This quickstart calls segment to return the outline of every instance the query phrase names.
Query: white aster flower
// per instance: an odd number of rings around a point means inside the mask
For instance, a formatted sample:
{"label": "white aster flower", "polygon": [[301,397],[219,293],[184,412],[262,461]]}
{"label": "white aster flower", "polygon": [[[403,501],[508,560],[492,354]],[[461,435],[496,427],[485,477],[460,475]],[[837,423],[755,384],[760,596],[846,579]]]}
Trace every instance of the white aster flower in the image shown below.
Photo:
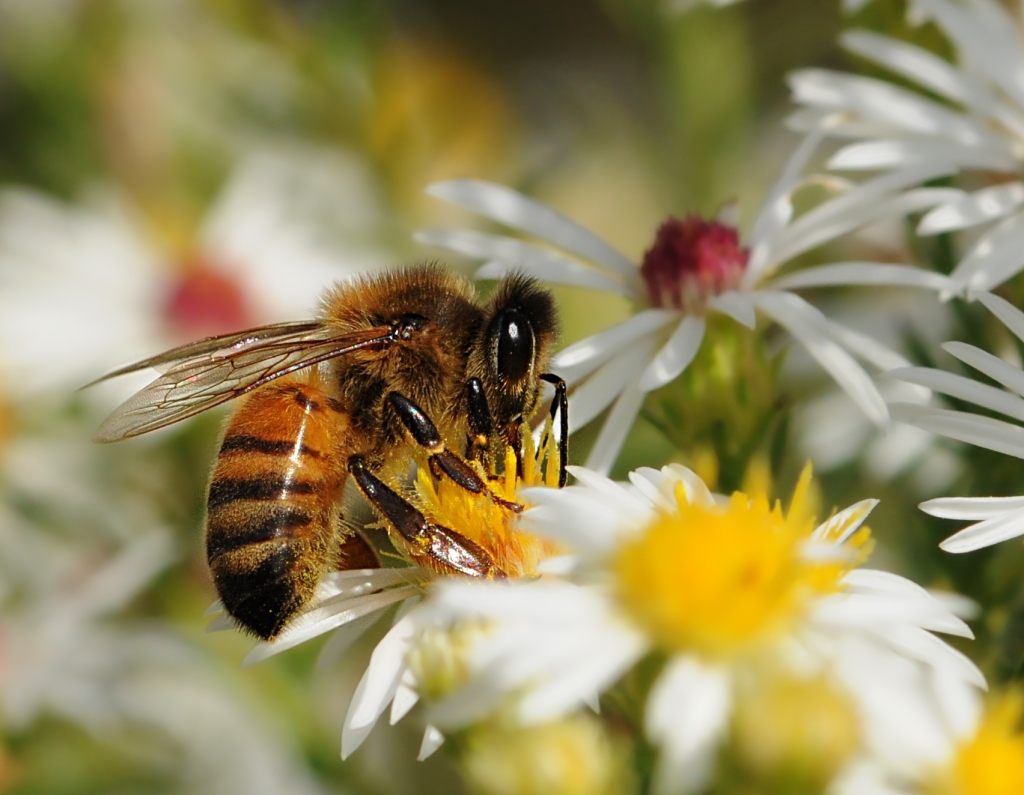
{"label": "white aster flower", "polygon": [[845,33],[841,42],[849,50],[919,87],[917,91],[877,79],[819,69],[800,70],[789,77],[795,100],[812,110],[797,113],[794,125],[817,124],[822,112],[833,113],[832,134],[863,140],[843,147],[831,160],[830,167],[840,170],[889,171],[892,175],[910,173],[926,164],[973,173],[981,187],[955,195],[926,214],[918,225],[918,234],[929,235],[970,229],[980,233],[951,275],[951,290],[968,294],[990,290],[1024,269],[1024,181],[1020,179],[1024,158],[1024,45],[1021,22],[994,0],[915,0],[911,5],[914,22],[932,21],[943,31],[958,53],[958,66],[908,43],[861,30]]}
{"label": "white aster flower", "polygon": [[899,760],[863,760],[848,771],[829,791],[830,795],[1012,795],[1024,791],[1024,734],[1021,730],[1024,713],[1024,696],[1018,687],[993,695],[984,703],[978,694],[947,680],[935,684],[928,730],[920,745],[925,754]]}
{"label": "white aster flower", "polygon": [[[243,661],[245,665],[254,664],[328,632],[333,633],[321,653],[321,664],[331,663],[392,607],[398,606],[391,628],[378,643],[349,706],[342,729],[341,756],[346,759],[365,741],[379,718],[390,708],[390,724],[396,723],[414,707],[431,683],[423,681],[410,657],[414,648],[433,650],[435,658],[455,658],[459,639],[449,632],[431,634],[432,615],[424,609],[438,583],[450,576],[404,542],[398,532],[392,532],[394,547],[409,563],[422,565],[330,572],[320,581],[315,599],[273,641],[258,643]],[[419,468],[412,490],[406,495],[431,525],[449,528],[485,552],[507,578],[532,578],[549,571],[563,570],[573,559],[560,555],[556,544],[520,529],[516,507],[528,503],[521,494],[523,486],[557,486],[559,452],[552,434],[547,433],[545,446],[536,454],[531,434],[523,434],[522,473],[518,472],[516,455],[508,448],[502,473],[497,474],[493,463],[488,475],[488,492],[474,493],[446,478],[435,480],[426,464]],[[427,724],[418,758],[430,756],[443,742],[444,736],[436,726]],[[236,623],[222,612],[210,624],[209,631],[233,629]],[[222,608],[218,602],[208,612],[217,614]]]}
{"label": "white aster flower", "polygon": [[938,632],[971,637],[970,629],[938,598],[898,575],[859,567],[870,551],[870,532],[861,525],[877,501],[863,500],[816,526],[809,512],[810,469],[802,477],[786,514],[763,495],[715,497],[693,472],[675,464],[660,470],[638,469],[624,485],[582,468],[572,470],[581,484],[560,490],[529,489],[525,494],[536,506],[523,514],[523,525],[574,549],[579,556],[571,578],[515,583],[445,582],[421,610],[435,621],[483,621],[484,628],[463,656],[468,682],[427,714],[440,727],[466,725],[514,702],[517,718],[527,723],[545,721],[591,703],[645,655],[652,653],[666,660],[645,704],[645,733],[661,749],[656,781],[659,792],[698,791],[711,775],[717,747],[724,741],[747,686],[775,672],[798,681],[823,681],[840,690],[866,726],[887,726],[902,749],[913,745],[919,700],[885,672],[897,665],[912,679],[929,673],[984,688],[984,677],[972,662],[931,633]]}
{"label": "white aster flower", "polygon": [[83,385],[112,367],[203,336],[312,314],[320,291],[335,280],[383,264],[383,257],[368,246],[345,249],[331,243],[324,227],[308,221],[311,207],[352,208],[356,223],[367,223],[367,209],[374,205],[359,164],[329,154],[305,152],[279,153],[261,152],[244,159],[210,209],[195,238],[169,250],[152,239],[153,225],[122,203],[110,200],[100,207],[68,206],[29,190],[10,189],[0,194],[0,378],[16,399]]}
{"label": "white aster flower", "polygon": [[[916,384],[1008,417],[1011,421],[971,413],[915,404],[897,403],[889,406],[895,419],[940,436],[1024,459],[1024,372],[1018,367],[990,353],[965,343],[949,342],[942,346],[945,351],[1004,387],[1000,388],[959,375],[932,368],[898,368],[889,374],[894,378]],[[940,546],[946,551],[959,553],[971,551],[1024,535],[1024,496],[975,498],[954,497],[933,499],[921,504],[921,509],[934,516],[975,522],[947,539]],[[1003,299],[988,293],[979,293],[977,297],[1019,339],[1024,340],[1024,314]]]}
{"label": "white aster flower", "polygon": [[817,131],[799,145],[765,200],[743,245],[733,224],[694,217],[666,220],[639,266],[596,235],[561,214],[508,188],[476,180],[458,180],[430,185],[427,193],[544,240],[547,247],[510,237],[471,231],[430,231],[418,233],[417,240],[487,261],[476,273],[477,278],[497,278],[516,269],[553,283],[570,284],[619,294],[632,301],[636,313],[626,321],[564,349],[554,356],[550,368],[575,388],[570,398],[570,432],[581,427],[614,403],[586,465],[603,472],[609,471],[647,393],[678,378],[697,354],[705,334],[708,312],[720,313],[754,329],[758,310],[792,334],[877,426],[884,427],[889,419],[883,398],[854,355],[884,370],[901,364],[900,357],[868,337],[837,325],[792,290],[825,285],[906,285],[941,290],[947,286],[944,276],[912,267],[873,262],[838,262],[779,277],[777,271],[797,256],[875,220],[925,209],[949,198],[952,192],[940,189],[902,190],[907,186],[943,174],[949,167],[926,163],[913,170],[842,187],[842,193],[794,219],[791,196],[803,183],[801,173],[821,138]]}

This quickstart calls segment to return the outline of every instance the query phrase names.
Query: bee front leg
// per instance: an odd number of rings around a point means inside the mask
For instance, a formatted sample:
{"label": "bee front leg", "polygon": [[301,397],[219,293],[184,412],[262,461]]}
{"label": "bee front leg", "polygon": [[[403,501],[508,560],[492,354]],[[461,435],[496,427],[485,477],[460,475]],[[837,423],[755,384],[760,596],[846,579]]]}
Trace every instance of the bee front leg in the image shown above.
{"label": "bee front leg", "polygon": [[469,576],[502,580],[506,575],[494,563],[489,553],[477,544],[449,528],[429,523],[422,513],[370,472],[364,459],[357,455],[348,459],[349,471],[365,496],[374,507],[398,532],[408,544],[413,559],[419,564],[443,573],[458,573]]}
{"label": "bee front leg", "polygon": [[566,486],[567,478],[568,446],[568,411],[567,388],[566,382],[559,376],[549,373],[544,373],[539,376],[542,380],[555,385],[555,394],[550,411],[551,418],[553,423],[557,415],[560,415],[558,448],[559,454],[559,473],[558,488]]}
{"label": "bee front leg", "polygon": [[467,416],[469,428],[468,458],[479,461],[486,469],[490,465],[491,449],[491,439],[493,435],[493,420],[484,390],[480,379],[473,377],[466,384]]}
{"label": "bee front leg", "polygon": [[423,410],[410,400],[397,392],[390,392],[386,399],[396,411],[399,417],[416,442],[430,454],[429,465],[436,476],[443,474],[463,488],[475,494],[488,494],[494,502],[517,513],[522,511],[522,505],[501,499],[492,493],[486,483],[470,465],[456,454],[446,448],[436,427]]}

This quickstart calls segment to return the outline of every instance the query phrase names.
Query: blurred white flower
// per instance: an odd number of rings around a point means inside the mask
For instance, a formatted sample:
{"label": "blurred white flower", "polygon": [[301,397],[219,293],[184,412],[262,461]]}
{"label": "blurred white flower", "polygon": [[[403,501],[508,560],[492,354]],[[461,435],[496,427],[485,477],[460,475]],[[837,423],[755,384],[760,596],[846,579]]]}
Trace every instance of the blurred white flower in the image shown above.
{"label": "blurred white flower", "polygon": [[909,174],[927,164],[939,170],[974,172],[984,187],[955,194],[922,217],[917,233],[928,235],[972,229],[981,233],[952,273],[950,291],[968,294],[990,290],[1024,269],[1024,183],[1019,179],[1024,159],[1024,49],[1020,21],[994,0],[915,0],[909,6],[914,23],[934,22],[955,47],[960,65],[954,65],[928,51],[904,42],[865,31],[850,31],[841,40],[849,51],[869,60],[920,88],[913,90],[878,79],[819,69],[800,70],[789,77],[795,100],[811,109],[797,113],[792,120],[796,127],[817,124],[822,112],[834,114],[829,132],[842,138],[863,139],[840,149],[828,164],[836,170],[890,171],[892,175]]}
{"label": "blurred white flower", "polygon": [[758,309],[792,334],[877,426],[884,427],[889,420],[884,400],[854,355],[884,370],[906,361],[868,337],[837,325],[792,290],[827,285],[900,285],[942,290],[947,286],[944,276],[917,268],[876,262],[843,262],[809,268],[778,278],[777,271],[797,256],[878,219],[923,210],[950,198],[952,192],[941,189],[902,190],[948,171],[948,166],[926,163],[915,169],[853,185],[832,180],[841,193],[795,218],[791,197],[804,183],[801,173],[820,142],[821,131],[804,138],[770,191],[743,246],[735,226],[724,219],[709,221],[695,216],[665,221],[639,266],[593,233],[553,210],[508,188],[471,179],[432,184],[427,193],[539,238],[573,256],[518,239],[473,231],[428,231],[417,234],[418,241],[488,260],[477,272],[477,278],[496,278],[518,269],[547,281],[603,290],[625,296],[633,302],[636,313],[626,321],[564,349],[553,357],[551,368],[575,388],[570,399],[570,431],[581,427],[614,403],[586,465],[606,473],[612,465],[647,393],[672,381],[691,363],[703,342],[708,312],[720,312],[753,329]]}
{"label": "blurred white flower", "polygon": [[928,727],[920,744],[920,754],[881,760],[865,760],[850,769],[829,791],[830,795],[987,795],[1013,795],[1024,790],[1024,735],[1021,730],[1024,713],[1024,695],[1017,687],[992,696],[984,703],[977,693],[947,680],[933,683],[933,713],[927,717]]}
{"label": "blurred white flower", "polygon": [[[916,384],[1008,417],[1016,423],[972,413],[916,404],[896,403],[890,406],[894,419],[940,436],[1020,458],[1024,458],[1024,405],[1024,374],[1019,367],[972,345],[959,342],[949,342],[942,346],[945,351],[1004,387],[1004,389],[963,376],[931,368],[904,368],[891,371],[891,377]],[[1024,535],[1024,496],[1017,497],[960,498],[954,497],[933,499],[921,504],[921,509],[934,516],[976,522],[945,540],[940,546],[947,551],[960,553],[970,551]],[[988,293],[978,293],[977,298],[1019,339],[1024,340],[1024,314],[1003,299]]]}
{"label": "blurred white flower", "polygon": [[[197,235],[178,251],[165,250],[151,240],[148,221],[111,196],[98,207],[68,206],[27,190],[10,189],[0,194],[0,372],[5,390],[18,399],[79,386],[115,366],[196,338],[265,323],[312,315],[320,292],[333,281],[384,264],[384,255],[370,246],[363,229],[373,223],[375,200],[371,185],[359,163],[333,154],[305,151],[279,152],[263,151],[243,160],[211,207]],[[332,240],[324,223],[324,208],[351,216],[348,239],[358,233],[361,244],[344,246]]]}
{"label": "blurred white flower", "polygon": [[763,495],[715,497],[693,472],[674,464],[659,471],[644,468],[631,474],[631,484],[617,483],[584,468],[572,469],[580,484],[560,490],[529,489],[524,495],[537,506],[524,513],[521,524],[579,553],[571,578],[511,583],[444,582],[422,608],[422,615],[433,622],[483,621],[483,628],[464,655],[468,683],[433,707],[427,716],[440,728],[469,724],[514,701],[517,718],[526,723],[545,721],[591,703],[649,651],[665,655],[666,665],[651,689],[646,706],[646,734],[662,751],[655,780],[659,792],[699,791],[711,774],[717,748],[725,738],[743,687],[774,670],[799,679],[823,678],[837,683],[868,728],[904,749],[918,740],[909,730],[920,714],[917,696],[888,673],[895,667],[909,676],[944,675],[972,687],[986,687],[983,675],[969,659],[937,638],[932,631],[971,637],[970,629],[942,601],[903,577],[859,567],[870,551],[870,532],[860,526],[877,501],[863,500],[816,527],[809,513],[810,472],[805,471],[786,515]]}

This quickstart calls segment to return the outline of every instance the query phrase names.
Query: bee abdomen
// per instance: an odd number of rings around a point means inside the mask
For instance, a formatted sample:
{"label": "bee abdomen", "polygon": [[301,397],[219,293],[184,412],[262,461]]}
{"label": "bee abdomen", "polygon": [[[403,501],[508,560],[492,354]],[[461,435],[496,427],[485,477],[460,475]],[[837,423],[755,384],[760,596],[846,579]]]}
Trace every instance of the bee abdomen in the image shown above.
{"label": "bee abdomen", "polygon": [[216,470],[208,492],[207,508],[210,513],[239,501],[295,501],[295,497],[318,497],[323,493],[327,485],[324,481],[296,480],[289,474],[263,474],[247,478],[217,477]]}
{"label": "bee abdomen", "polygon": [[246,629],[264,639],[272,639],[311,599],[336,546],[335,505],[344,482],[344,471],[337,456],[331,455],[340,428],[335,415],[324,410],[326,399],[322,392],[306,384],[280,384],[254,393],[238,410],[229,422],[210,485],[207,501],[207,559],[224,608]]}
{"label": "bee abdomen", "polygon": [[226,517],[227,511],[223,511],[213,514],[208,520],[208,538],[207,549],[208,559],[211,563],[222,554],[248,546],[291,537],[298,531],[309,527],[315,519],[308,511],[301,508],[279,506],[275,505],[266,510],[265,515],[258,515],[254,512],[244,517]]}

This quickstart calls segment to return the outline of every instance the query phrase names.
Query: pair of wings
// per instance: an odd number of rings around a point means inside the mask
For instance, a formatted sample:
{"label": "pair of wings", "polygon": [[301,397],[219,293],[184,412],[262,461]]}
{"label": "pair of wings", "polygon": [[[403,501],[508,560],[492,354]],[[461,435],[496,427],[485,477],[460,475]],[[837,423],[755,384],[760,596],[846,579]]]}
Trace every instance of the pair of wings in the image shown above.
{"label": "pair of wings", "polygon": [[395,327],[379,326],[355,331],[339,329],[320,320],[276,324],[200,340],[118,369],[92,382],[88,386],[151,367],[163,374],[120,405],[103,423],[93,438],[99,442],[112,442],[136,436],[186,419],[244,394],[284,375],[360,349],[386,346],[397,339]]}

